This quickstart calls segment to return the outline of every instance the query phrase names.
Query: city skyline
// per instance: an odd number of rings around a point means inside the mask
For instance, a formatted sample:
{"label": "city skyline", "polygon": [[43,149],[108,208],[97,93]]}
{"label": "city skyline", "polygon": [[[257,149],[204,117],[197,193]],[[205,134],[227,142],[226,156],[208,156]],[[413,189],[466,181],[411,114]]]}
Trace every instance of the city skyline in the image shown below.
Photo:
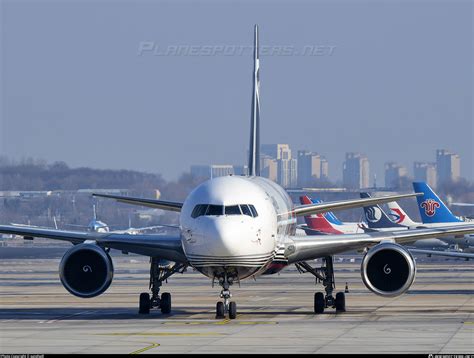
{"label": "city skyline", "polygon": [[[440,147],[459,154],[463,160],[461,175],[471,180],[474,176],[473,140],[472,5],[463,2],[426,4],[413,2],[347,3],[296,2],[272,4],[257,2],[238,4],[208,2],[186,12],[187,3],[163,3],[143,2],[138,6],[127,2],[115,7],[110,3],[70,2],[6,2],[2,3],[4,12],[2,61],[4,68],[0,130],[0,153],[16,159],[33,156],[51,161],[64,161],[73,167],[122,168],[161,173],[166,179],[175,179],[192,165],[204,161],[210,163],[246,163],[251,100],[252,52],[208,55],[187,53],[164,55],[142,50],[145,43],[165,48],[175,45],[200,46],[252,46],[254,24],[259,23],[262,52],[260,60],[261,142],[287,143],[293,148],[319,152],[328,159],[330,180],[340,179],[345,152],[361,152],[369,157],[372,173],[382,180],[386,161],[395,161],[411,170],[413,161],[435,161],[432,153]],[[274,48],[287,45],[294,49],[328,45],[334,50],[302,55],[265,52],[263,46]]]}
{"label": "city skyline", "polygon": [[[334,183],[340,183],[344,187],[353,189],[366,188],[380,186],[381,181],[376,181],[377,175],[371,172],[371,162],[369,157],[363,153],[355,152],[345,152],[345,159],[341,173],[341,179],[331,181],[331,169],[331,165],[321,153],[304,150],[294,150],[287,144],[277,143],[279,144],[262,144],[261,159],[262,176],[266,177],[287,188],[302,187],[310,187],[313,180],[328,180]],[[458,154],[445,149],[436,149],[435,156],[435,162],[429,161],[413,161],[409,167],[402,165],[395,161],[384,161],[384,167],[383,186],[387,188],[398,188],[402,186],[405,180],[425,181],[434,188],[448,181],[456,181],[463,177],[459,174],[462,167],[460,158]],[[190,173],[195,176],[204,178],[216,176],[233,174],[238,175],[247,175],[246,165],[238,164],[211,163],[207,164],[191,165]],[[289,172],[289,163],[293,163],[293,172]],[[287,161],[286,167],[281,165]],[[294,152],[297,152],[297,158],[295,158]]]}

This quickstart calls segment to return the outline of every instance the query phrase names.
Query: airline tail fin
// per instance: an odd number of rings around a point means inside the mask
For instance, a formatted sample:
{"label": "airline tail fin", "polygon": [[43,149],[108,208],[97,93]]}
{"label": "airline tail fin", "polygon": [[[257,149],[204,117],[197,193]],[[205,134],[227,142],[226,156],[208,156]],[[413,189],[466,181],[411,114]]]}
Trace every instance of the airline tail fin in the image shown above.
{"label": "airline tail fin", "polygon": [[[336,229],[332,223],[328,219],[326,214],[320,213],[319,214],[309,215],[304,216],[305,222],[309,230],[305,230],[305,227],[301,228],[306,231],[308,235],[315,235],[317,231],[317,233],[322,234],[342,234],[343,232]],[[311,199],[307,196],[300,196],[300,201],[303,205],[307,204],[318,203],[322,200]]]}
{"label": "airline tail fin", "polygon": [[417,199],[418,207],[423,223],[433,223],[456,222],[460,222],[462,221],[452,214],[452,213],[443,202],[429,186],[426,182],[414,182],[413,186],[416,192],[422,192],[424,196],[418,196]]}
{"label": "airline tail fin", "polygon": [[[405,226],[393,222],[390,219],[381,208],[379,205],[370,206],[364,207],[364,211],[368,226],[372,229],[393,228],[400,228]],[[360,198],[371,198],[370,194],[362,192],[360,194]]]}
{"label": "airline tail fin", "polygon": [[[327,212],[325,215],[326,219],[331,223],[335,225],[343,225],[343,223],[337,218],[333,212]],[[314,200],[313,203],[316,203]]]}
{"label": "airline tail fin", "polygon": [[[343,223],[332,213],[334,212],[327,212],[325,213],[324,214],[325,218],[331,223],[335,225],[343,225]],[[308,196],[301,196],[300,199],[300,203],[304,205],[309,204],[313,204],[322,203],[322,200],[313,198],[309,198]]]}
{"label": "airline tail fin", "polygon": [[398,224],[411,227],[412,226],[416,226],[420,224],[414,221],[413,221],[399,205],[397,202],[393,201],[394,202],[390,202],[386,205],[390,208],[390,212],[388,215],[392,221]]}
{"label": "airline tail fin", "polygon": [[260,176],[260,111],[259,88],[259,56],[258,33],[258,25],[255,25],[254,32],[254,63],[253,86],[252,106],[251,123],[250,143],[249,150],[249,159],[248,164],[249,176]]}

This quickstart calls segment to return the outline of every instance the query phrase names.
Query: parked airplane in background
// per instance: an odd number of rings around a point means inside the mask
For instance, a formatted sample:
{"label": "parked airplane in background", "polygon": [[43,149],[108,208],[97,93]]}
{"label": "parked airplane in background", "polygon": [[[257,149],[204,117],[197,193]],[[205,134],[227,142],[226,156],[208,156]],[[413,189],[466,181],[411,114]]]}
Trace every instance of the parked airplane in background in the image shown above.
{"label": "parked airplane in background", "polygon": [[[357,228],[367,232],[408,230],[410,228],[397,224],[391,223],[388,217],[382,209],[377,205],[368,207],[364,207],[365,214],[367,215],[367,219],[372,218],[372,222],[368,221],[371,226],[367,227],[365,223],[342,223],[341,227],[348,227],[354,230]],[[474,254],[454,251],[440,251],[449,249],[449,243],[432,237],[431,239],[420,240],[406,244],[409,250],[412,254],[425,254],[430,256],[434,255],[468,259],[474,259]],[[309,216],[305,216],[307,225],[302,227],[308,236],[319,235],[338,234],[329,219],[325,214],[320,214],[316,215],[312,215],[312,221]],[[311,199],[306,196],[300,196],[300,202],[319,202],[319,200]],[[370,197],[369,193],[361,193],[361,197]],[[457,240],[459,243],[459,239],[451,239],[447,238],[446,241]],[[389,227],[384,227],[382,223],[387,223]]]}
{"label": "parked airplane in background", "polygon": [[[144,255],[151,257],[150,281],[151,298],[148,292],[141,293],[139,301],[139,313],[149,313],[150,308],[159,307],[164,314],[171,311],[171,295],[167,293],[159,294],[161,285],[173,274],[191,266],[222,287],[220,297],[224,300],[216,303],[216,317],[223,317],[226,312],[231,320],[237,317],[237,307],[235,301],[231,301],[230,286],[247,278],[255,278],[264,273],[272,263],[277,261],[296,265],[317,277],[323,284],[326,294],[317,291],[314,296],[314,312],[321,313],[329,306],[340,312],[345,311],[345,293],[340,292],[333,296],[334,284],[333,255],[352,250],[368,250],[362,260],[361,273],[363,282],[374,293],[389,297],[401,294],[411,286],[416,274],[416,264],[409,251],[400,245],[414,240],[474,233],[474,225],[470,226],[407,230],[400,232],[384,232],[310,237],[296,235],[296,217],[387,202],[418,195],[414,194],[396,195],[377,198],[348,200],[295,206],[286,191],[276,183],[260,176],[259,133],[260,123],[258,29],[255,25],[253,91],[248,176],[227,176],[210,179],[199,185],[181,202],[136,198],[102,194],[97,196],[116,199],[121,202],[178,212],[180,224],[179,232],[164,235],[81,232],[10,226],[0,226],[0,233],[71,241],[75,245],[66,252],[60,263],[60,277],[63,284],[70,293],[80,297],[93,297],[101,294],[111,285],[114,269],[108,250],[113,249]],[[324,258],[324,264],[319,268],[312,267],[308,262],[318,258]]]}
{"label": "parked airplane in background", "polygon": [[404,211],[398,203],[394,201],[395,202],[391,202],[387,203],[389,210],[388,216],[390,217],[390,220],[399,225],[408,226],[406,227],[415,228],[422,226],[423,224],[419,222],[416,222],[410,218],[408,214]]}
{"label": "parked airplane in background", "polygon": [[[365,233],[364,223],[360,222],[341,222],[331,211],[323,214],[317,214],[304,216],[304,219],[307,225],[298,226],[309,235],[326,234],[344,234]],[[318,199],[310,198],[306,196],[300,196],[300,204],[307,205],[314,203],[321,203],[322,201]]]}
{"label": "parked airplane in background", "polygon": [[65,226],[81,228],[91,232],[99,232],[105,233],[110,231],[110,229],[108,225],[102,221],[98,220],[97,216],[97,212],[96,205],[93,205],[93,218],[89,223],[88,225],[68,224],[62,224]]}
{"label": "parked airplane in background", "polygon": [[[425,182],[413,183],[415,191],[424,194],[417,197],[421,217],[427,210],[431,210],[428,206],[433,206],[432,220],[440,220],[435,223],[420,223],[414,222],[396,202],[387,203],[391,213],[388,215],[383,211],[379,205],[364,207],[367,222],[370,229],[375,229],[379,231],[392,231],[421,228],[427,228],[448,225],[470,225],[471,223],[462,221],[453,215],[443,202],[439,198]],[[474,235],[465,235],[460,237],[444,237],[442,240],[436,239],[425,240],[414,243],[415,247],[449,248],[450,244],[456,250],[471,251],[474,247]],[[361,198],[367,198],[371,196],[367,193],[361,193]],[[394,218],[393,222],[389,217],[389,215]]]}
{"label": "parked airplane in background", "polygon": [[[410,228],[424,228],[459,225],[472,225],[471,221],[464,221],[455,216],[426,182],[413,182],[414,191],[424,194],[417,198],[419,212],[423,222],[421,223],[413,221],[399,205],[395,202],[391,202],[387,204],[390,210],[390,215],[395,219],[397,224],[406,226]],[[462,238],[444,237],[443,241],[449,244],[458,246],[461,249],[470,251],[474,249],[474,235],[466,235]]]}
{"label": "parked airplane in background", "polygon": [[[80,228],[89,232],[106,233],[110,232],[117,233],[126,233],[134,235],[135,234],[143,233],[166,227],[177,228],[179,227],[176,225],[171,225],[163,224],[152,226],[136,228],[132,227],[130,219],[129,220],[129,227],[126,229],[112,229],[111,226],[102,221],[98,219],[97,213],[97,209],[96,205],[93,205],[93,218],[88,225],[72,224],[67,223],[63,223],[62,226]],[[58,229],[57,221],[55,217],[53,217],[56,229]],[[13,225],[19,225],[18,223]],[[24,226],[29,226],[27,225],[21,225]]]}
{"label": "parked airplane in background", "polygon": [[414,182],[413,185],[414,189],[423,194],[417,198],[419,213],[420,211],[420,216],[424,225],[428,224],[445,225],[467,225],[471,224],[463,221],[454,215],[426,182]]}
{"label": "parked airplane in background", "polygon": [[[370,206],[364,207],[364,212],[367,224],[369,229],[374,229],[380,231],[390,231],[407,230],[409,227],[393,222],[382,209],[379,205],[372,205]],[[361,192],[360,195],[361,198],[371,198],[370,194],[365,192]]]}

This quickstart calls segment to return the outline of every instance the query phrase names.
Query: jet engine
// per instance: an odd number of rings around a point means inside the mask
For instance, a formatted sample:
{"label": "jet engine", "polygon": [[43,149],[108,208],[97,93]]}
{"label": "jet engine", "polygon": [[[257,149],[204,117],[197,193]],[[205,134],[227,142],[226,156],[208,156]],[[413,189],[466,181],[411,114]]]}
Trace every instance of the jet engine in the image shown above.
{"label": "jet engine", "polygon": [[361,268],[361,273],[363,281],[367,288],[376,294],[387,297],[397,296],[407,291],[414,281],[416,273],[416,266],[415,261],[409,251],[400,245],[392,243],[382,243],[371,248],[363,258]]}
{"label": "jet engine", "polygon": [[79,297],[86,298],[94,297],[103,293],[111,285],[114,270],[112,261],[108,253],[96,244],[83,243],[75,246],[67,251],[62,258],[60,265],[60,279],[65,288],[72,294]]}

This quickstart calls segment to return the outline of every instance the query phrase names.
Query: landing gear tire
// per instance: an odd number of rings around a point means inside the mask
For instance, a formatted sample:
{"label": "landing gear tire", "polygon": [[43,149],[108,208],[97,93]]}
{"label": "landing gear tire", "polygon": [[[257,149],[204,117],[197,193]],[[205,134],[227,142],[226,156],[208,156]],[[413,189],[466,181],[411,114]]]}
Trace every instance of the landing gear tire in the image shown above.
{"label": "landing gear tire", "polygon": [[166,292],[161,295],[160,308],[162,313],[165,314],[169,314],[171,311],[171,294],[167,292]]}
{"label": "landing gear tire", "polygon": [[142,293],[140,294],[139,303],[139,314],[149,314],[150,310],[151,303],[150,301],[150,297],[149,293]]}
{"label": "landing gear tire", "polygon": [[345,294],[342,292],[340,292],[336,294],[335,303],[336,312],[344,312],[346,311],[345,304]]}
{"label": "landing gear tire", "polygon": [[325,299],[323,293],[319,292],[316,292],[314,296],[314,312],[318,314],[320,314],[324,312],[325,304]]}
{"label": "landing gear tire", "polygon": [[237,307],[236,302],[230,302],[229,305],[229,319],[235,319],[237,315]]}
{"label": "landing gear tire", "polygon": [[223,302],[217,302],[216,307],[216,319],[220,319],[224,318],[225,315],[224,304]]}

